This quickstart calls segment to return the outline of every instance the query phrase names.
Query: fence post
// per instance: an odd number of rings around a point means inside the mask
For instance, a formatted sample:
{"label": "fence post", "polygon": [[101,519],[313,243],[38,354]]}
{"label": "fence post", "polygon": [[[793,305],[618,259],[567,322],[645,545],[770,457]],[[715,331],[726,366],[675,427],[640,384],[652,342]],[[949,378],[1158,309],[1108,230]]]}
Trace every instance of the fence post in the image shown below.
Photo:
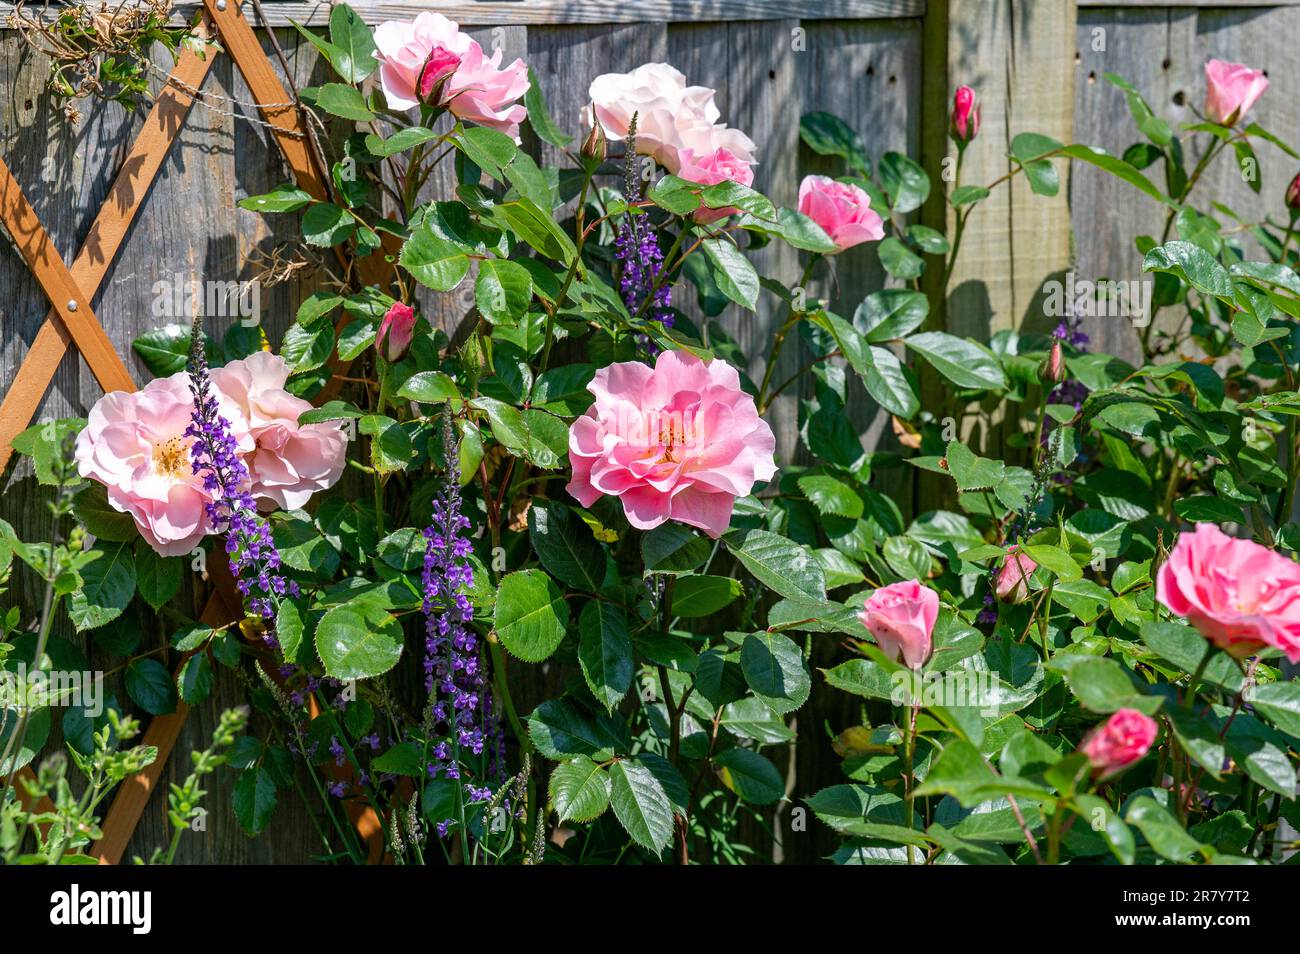
{"label": "fence post", "polygon": [[[922,160],[934,183],[930,199],[922,211],[922,221],[951,235],[954,217],[945,200],[953,188],[952,161],[956,150],[946,135],[952,95],[959,85],[973,86],[979,98],[981,122],[978,138],[965,150],[961,184],[986,185],[1009,173],[1014,165],[1007,156],[1012,138],[1022,132],[1035,131],[1067,143],[1073,140],[1073,84],[1077,21],[1077,0],[929,0],[924,29],[925,82],[922,107]],[[1043,282],[1069,268],[1071,245],[1067,166],[1058,162],[1062,184],[1056,197],[1034,196],[1022,175],[996,188],[968,220],[958,260],[945,290],[939,269],[930,269],[925,287],[932,302],[940,303],[931,326],[987,343],[991,334],[1003,329],[1043,330],[1049,324],[1040,307]],[[941,383],[930,381],[924,396],[928,407],[941,407]]]}

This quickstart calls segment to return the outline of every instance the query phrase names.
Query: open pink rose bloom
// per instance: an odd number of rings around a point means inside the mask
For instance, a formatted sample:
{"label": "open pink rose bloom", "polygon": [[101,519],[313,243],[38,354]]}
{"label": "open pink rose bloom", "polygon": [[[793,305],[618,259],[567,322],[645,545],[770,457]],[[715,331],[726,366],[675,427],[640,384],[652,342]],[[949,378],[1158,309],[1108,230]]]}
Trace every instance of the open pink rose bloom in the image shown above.
{"label": "open pink rose bloom", "polygon": [[857,186],[819,175],[809,175],[802,181],[799,191],[798,211],[810,218],[824,230],[841,251],[868,241],[878,241],[884,237],[882,218],[870,207],[870,199],[866,192]]}
{"label": "open pink rose bloom", "polygon": [[1256,543],[1227,536],[1213,524],[1201,523],[1193,531],[1181,534],[1167,560],[1161,566],[1157,575],[1157,599],[1173,613],[1184,617],[1209,640],[1236,657],[1246,657],[1270,646],[1281,650],[1291,662],[1300,662],[1300,564]]}
{"label": "open pink rose bloom", "polygon": [[599,75],[590,85],[591,104],[583,113],[586,124],[598,123],[609,141],[620,142],[627,138],[633,115],[637,116],[637,152],[652,157],[669,172],[696,183],[711,184],[727,179],[747,184],[752,183],[755,143],[743,133],[720,122],[713,88],[687,85],[683,74],[666,63],[647,63],[630,72]]}
{"label": "open pink rose bloom", "polygon": [[[210,529],[205,506],[212,499],[193,470],[190,452],[191,439],[184,434],[190,424],[194,405],[186,372],[181,372],[166,378],[156,379],[137,392],[111,391],[91,408],[86,426],[78,435],[74,449],[80,475],[105,485],[110,506],[133,517],[140,533],[153,549],[166,557],[188,554]],[[240,451],[252,451],[254,444],[246,419],[229,400],[221,401],[221,413],[228,421]]]}
{"label": "open pink rose bloom", "polygon": [[[138,392],[113,392],[100,399],[90,410],[87,426],[79,433],[74,450],[80,474],[105,485],[110,506],[133,517],[142,537],[162,556],[188,554],[212,529],[205,507],[213,498],[193,469],[189,428],[195,404],[185,371],[151,382]],[[289,374],[284,358],[262,351],[210,372],[221,410],[252,480],[249,492],[265,506],[299,509],[316,492],[336,484],[344,468],[348,442],[336,423],[298,425],[298,417],[312,405],[283,389]]]}
{"label": "open pink rose bloom", "polygon": [[651,529],[670,519],[702,529],[715,539],[728,528],[736,497],[748,495],[756,482],[771,480],[775,472],[773,431],[758,415],[753,399],[741,389],[738,372],[720,359],[707,363],[687,353],[666,350],[659,355],[653,367],[637,362],[619,362],[597,371],[587,389],[597,398],[591,408],[574,422],[569,435],[569,454],[574,476],[566,488],[584,506],[590,506],[602,495],[618,496],[629,522],[638,529]]}
{"label": "open pink rose bloom", "polygon": [[528,115],[519,100],[529,88],[527,68],[520,58],[501,68],[502,50],[486,56],[479,43],[441,14],[424,11],[412,21],[388,21],[375,28],[374,37],[380,66],[379,79],[389,105],[400,110],[413,108],[437,91],[437,100],[428,104],[445,107],[458,118],[500,130],[517,140],[519,123]]}
{"label": "open pink rose bloom", "polygon": [[245,359],[234,361],[211,372],[212,382],[242,413],[257,445],[245,460],[253,483],[250,491],[254,497],[286,509],[301,508],[315,492],[328,488],[338,481],[344,469],[347,445],[346,438],[336,423],[297,424],[298,416],[310,409],[312,404],[285,391],[289,370],[283,358],[266,352],[256,352]]}

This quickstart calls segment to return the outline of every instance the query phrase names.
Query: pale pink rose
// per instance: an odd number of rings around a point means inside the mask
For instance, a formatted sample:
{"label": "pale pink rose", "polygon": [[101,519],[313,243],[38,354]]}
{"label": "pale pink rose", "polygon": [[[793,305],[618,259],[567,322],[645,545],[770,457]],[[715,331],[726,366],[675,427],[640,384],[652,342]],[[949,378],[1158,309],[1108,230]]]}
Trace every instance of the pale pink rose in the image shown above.
{"label": "pale pink rose", "polygon": [[399,362],[409,348],[415,323],[415,312],[413,308],[401,302],[394,302],[382,319],[376,337],[376,347],[381,349],[389,362]]}
{"label": "pale pink rose", "polygon": [[1150,749],[1157,735],[1157,724],[1152,718],[1135,709],[1125,708],[1114,712],[1106,722],[1092,730],[1083,740],[1079,749],[1087,758],[1098,778],[1103,779],[1111,777],[1142,758]]}
{"label": "pale pink rose", "polygon": [[490,58],[485,56],[480,45],[453,22],[440,14],[424,11],[413,21],[386,21],[376,28],[374,36],[380,68],[380,82],[389,105],[398,110],[410,109],[422,101],[449,109],[458,118],[500,130],[517,139],[519,123],[526,117],[526,108],[517,102],[529,88],[527,67],[520,58],[501,69],[502,51],[498,49]]}
{"label": "pale pink rose", "polygon": [[1036,562],[1013,544],[1009,549],[996,579],[996,594],[999,599],[1014,604],[1022,602],[1028,598],[1028,579],[1037,567]]}
{"label": "pale pink rose", "polygon": [[584,506],[591,506],[602,494],[619,497],[629,523],[639,529],[651,529],[671,519],[702,529],[716,539],[729,525],[736,497],[747,495],[757,482],[770,480],[775,473],[773,431],[758,415],[753,399],[741,389],[737,371],[722,360],[703,361],[689,353],[670,350],[660,353],[653,367],[637,362],[616,363],[598,371],[587,389],[596,396],[593,406],[573,423],[569,437],[569,453],[573,476],[566,490]]}
{"label": "pale pink rose", "polygon": [[884,235],[882,219],[870,206],[870,199],[866,192],[854,185],[840,182],[825,176],[809,175],[802,181],[799,192],[798,211],[810,218],[824,230],[841,251],[864,242],[881,240]]}
{"label": "pale pink rose", "polygon": [[[707,186],[726,181],[732,181],[748,187],[753,183],[753,170],[751,165],[724,148],[718,148],[712,152],[697,156],[692,148],[679,152],[680,165],[676,175],[687,181]],[[712,209],[701,206],[694,214],[694,220],[699,223],[706,224],[740,211],[733,207],[723,207]]]}
{"label": "pale pink rose", "polygon": [[976,94],[970,86],[960,86],[955,92],[952,112],[950,118],[950,133],[955,141],[961,144],[967,143],[974,139],[979,132],[980,116]]}
{"label": "pale pink rose", "polygon": [[1270,85],[1263,72],[1244,65],[1212,59],[1205,64],[1207,90],[1204,108],[1207,118],[1222,125],[1232,125],[1249,110]]}
{"label": "pale pink rose", "polygon": [[290,373],[283,357],[259,350],[246,358],[234,361],[211,372],[212,383],[241,411],[255,442],[255,448],[245,458],[252,482],[250,492],[264,503],[272,502],[286,510],[303,507],[313,494],[336,483],[344,470],[347,445],[345,436],[336,423],[297,424],[299,416],[313,405],[283,389]]}
{"label": "pale pink rose", "polygon": [[1279,648],[1292,663],[1300,662],[1300,564],[1254,542],[1226,536],[1213,524],[1201,523],[1191,532],[1182,533],[1170,555],[1157,572],[1156,596],[1175,615],[1183,616],[1210,641],[1239,659],[1249,656],[1266,647]]}
{"label": "pale pink rose", "polygon": [[598,76],[589,87],[590,105],[584,110],[583,121],[589,125],[599,124],[608,140],[625,141],[633,115],[637,117],[637,153],[652,157],[669,172],[676,174],[681,165],[679,152],[689,148],[698,156],[724,148],[743,162],[753,164],[755,145],[747,136],[718,122],[720,114],[714,101],[715,91],[709,87],[687,86],[683,74],[666,63],[647,63],[628,73],[611,73]]}
{"label": "pale pink rose", "polygon": [[[180,372],[169,377],[154,380],[137,392],[113,391],[97,401],[75,443],[75,455],[80,475],[105,485],[110,506],[132,516],[143,539],[162,556],[187,555],[212,528],[205,507],[213,499],[193,470],[190,448],[193,440],[186,434],[195,408],[186,372]],[[219,397],[220,414],[228,420],[231,432],[241,453],[252,449],[253,443],[245,417],[229,400]]]}
{"label": "pale pink rose", "polygon": [[932,654],[932,633],[938,616],[939,600],[938,593],[915,580],[890,584],[876,590],[866,601],[859,618],[885,654],[896,661],[900,660],[911,669],[920,669]]}

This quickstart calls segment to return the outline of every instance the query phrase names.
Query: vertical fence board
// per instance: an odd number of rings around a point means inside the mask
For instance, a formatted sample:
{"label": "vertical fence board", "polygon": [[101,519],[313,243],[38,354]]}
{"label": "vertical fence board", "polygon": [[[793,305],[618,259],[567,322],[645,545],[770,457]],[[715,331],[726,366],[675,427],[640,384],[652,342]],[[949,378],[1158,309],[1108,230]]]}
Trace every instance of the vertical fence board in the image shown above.
{"label": "vertical fence board", "polygon": [[[1077,37],[1074,139],[1118,155],[1140,138],[1130,119],[1123,92],[1103,78],[1108,71],[1134,82],[1155,113],[1175,124],[1196,121],[1189,106],[1204,83],[1197,78],[1202,70],[1192,48],[1197,13],[1189,10],[1100,10],[1080,11]],[[1071,173],[1071,209],[1077,255],[1074,266],[1078,278],[1127,280],[1141,278],[1141,258],[1132,240],[1143,233],[1159,238],[1167,212],[1165,207],[1099,169],[1078,162]],[[1127,317],[1085,317],[1083,324],[1094,350],[1111,353],[1130,361],[1140,361],[1141,350],[1136,329]],[[1149,178],[1163,186],[1163,163],[1145,170]]]}
{"label": "vertical fence board", "polygon": [[[1300,8],[1291,6],[1268,9],[1198,10],[1194,52],[1195,85],[1187,92],[1193,104],[1201,108],[1205,85],[1202,65],[1211,58],[1243,63],[1264,71],[1271,83],[1248,117],[1296,148],[1300,143],[1300,77],[1296,71],[1297,51],[1300,47]],[[1211,196],[1225,203],[1247,222],[1260,222],[1267,216],[1284,228],[1287,218],[1283,200],[1285,189],[1300,167],[1299,163],[1271,144],[1255,140],[1254,144],[1260,175],[1260,193],[1252,192],[1230,150],[1216,157],[1190,199],[1199,209],[1206,210]],[[1261,248],[1248,236],[1244,242],[1248,258],[1264,258]],[[1226,215],[1214,213],[1226,227],[1232,224]]]}
{"label": "vertical fence board", "polygon": [[[801,112],[826,111],[837,115],[861,133],[873,163],[889,150],[917,156],[920,136],[921,24],[912,21],[805,21],[807,52],[798,56]],[[842,760],[831,751],[826,741],[826,726],[838,732],[859,722],[860,700],[825,686],[819,670],[843,661],[844,653],[833,639],[813,639],[810,663],[816,688],[806,709],[798,713],[797,781],[792,804],[798,805],[821,788],[843,781]],[[892,282],[881,267],[875,242],[856,247],[827,260],[811,282],[810,295],[831,299],[837,312],[848,320],[866,294]],[[897,449],[888,414],[878,407],[850,370],[848,412],[868,451]],[[834,852],[839,839],[824,826],[815,823],[800,833],[784,829],[786,856],[796,863],[813,863]],[[906,513],[911,499],[911,470],[882,470],[873,476],[873,487],[890,495]],[[819,156],[805,147],[799,147],[798,174],[843,175],[843,161]]]}

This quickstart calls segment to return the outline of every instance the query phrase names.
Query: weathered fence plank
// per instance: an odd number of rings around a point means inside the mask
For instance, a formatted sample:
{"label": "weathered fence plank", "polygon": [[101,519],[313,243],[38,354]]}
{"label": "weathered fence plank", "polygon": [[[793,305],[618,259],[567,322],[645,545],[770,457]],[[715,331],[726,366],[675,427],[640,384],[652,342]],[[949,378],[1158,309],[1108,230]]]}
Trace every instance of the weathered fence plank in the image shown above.
{"label": "weathered fence plank", "polygon": [[[795,17],[807,19],[920,17],[925,11],[926,0],[631,0],[485,0],[356,0],[350,4],[369,24],[387,20],[409,18],[422,11],[438,12],[466,26],[584,24],[769,20]],[[323,0],[266,0],[263,6],[271,27],[288,27],[295,23],[317,26],[327,24],[332,4]],[[196,0],[174,3],[173,23],[188,23],[201,4]],[[14,7],[9,3],[0,3],[0,19]]]}

